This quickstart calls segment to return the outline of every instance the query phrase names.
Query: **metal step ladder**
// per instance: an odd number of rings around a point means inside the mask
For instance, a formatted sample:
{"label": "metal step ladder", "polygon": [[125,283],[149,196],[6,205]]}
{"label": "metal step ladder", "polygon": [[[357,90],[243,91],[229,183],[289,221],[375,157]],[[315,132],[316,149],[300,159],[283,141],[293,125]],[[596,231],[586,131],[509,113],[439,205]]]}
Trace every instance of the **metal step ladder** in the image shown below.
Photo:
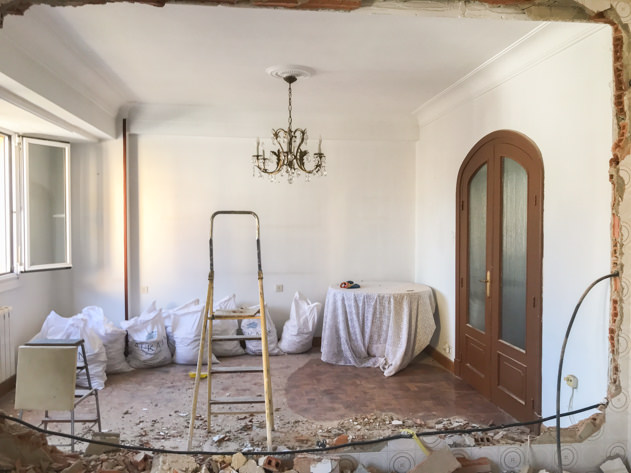
{"label": "metal step ladder", "polygon": [[[211,432],[211,415],[227,415],[260,414],[265,413],[266,421],[267,449],[272,450],[272,431],[274,427],[272,393],[267,334],[260,245],[260,227],[258,215],[251,211],[218,211],[212,214],[210,222],[210,237],[209,241],[210,269],[208,279],[208,288],[197,365],[194,390],[189,429],[188,450],[191,450],[196,416],[200,380],[202,374],[203,356],[207,343],[207,432]],[[258,269],[259,308],[251,309],[223,310],[213,311],[214,272],[213,249],[213,233],[214,219],[219,215],[251,215],[256,221],[256,238]],[[262,367],[220,367],[212,365],[212,341],[240,341],[242,340],[260,340],[262,347]],[[246,373],[258,373],[263,372],[264,397],[235,397],[217,398],[212,396],[212,376]],[[257,336],[235,335],[213,336],[212,325],[213,320],[229,320],[260,319],[261,335]],[[242,405],[253,405],[265,403],[265,410],[229,410],[213,411],[212,406]]]}

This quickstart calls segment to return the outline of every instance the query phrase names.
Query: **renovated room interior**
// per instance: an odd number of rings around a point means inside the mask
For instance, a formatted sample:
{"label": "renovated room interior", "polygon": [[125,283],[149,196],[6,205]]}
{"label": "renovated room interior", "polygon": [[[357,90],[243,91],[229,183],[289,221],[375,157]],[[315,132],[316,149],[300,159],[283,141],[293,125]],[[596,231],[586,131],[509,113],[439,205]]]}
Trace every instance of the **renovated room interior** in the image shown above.
{"label": "renovated room interior", "polygon": [[[497,130],[514,130],[530,138],[540,151],[544,169],[541,310],[541,416],[553,415],[558,357],[568,319],[585,287],[610,269],[611,186],[608,175],[614,132],[611,28],[603,24],[455,18],[360,9],[352,13],[177,5],[156,6],[124,4],[56,8],[34,5],[22,16],[6,16],[0,34],[1,128],[8,133],[71,142],[71,269],[10,273],[0,281],[2,305],[11,306],[11,345],[13,349],[33,337],[51,309],[67,317],[90,305],[98,305],[115,324],[125,320],[125,210],[127,216],[128,316],[136,316],[155,299],[163,308],[206,297],[209,217],[215,210],[246,209],[259,214],[266,301],[279,333],[288,316],[291,299],[296,290],[325,305],[328,286],[350,279],[418,282],[432,287],[437,306],[436,325],[428,353],[452,371],[456,357],[456,197],[458,173],[469,152],[485,136]],[[308,128],[314,147],[320,137],[327,160],[327,176],[276,183],[253,176],[252,159],[258,138],[264,140],[287,120],[287,90],[284,82],[265,74],[268,66],[297,63],[313,69],[312,76],[293,85],[293,119],[297,126]],[[607,394],[609,290],[601,284],[586,298],[566,352],[564,374],[573,374],[581,381],[575,393],[562,386],[562,406],[581,407],[599,402]],[[237,295],[240,302],[251,305],[258,301],[250,227],[237,220],[216,229],[216,296]],[[127,170],[123,165],[123,118],[126,124]]]}

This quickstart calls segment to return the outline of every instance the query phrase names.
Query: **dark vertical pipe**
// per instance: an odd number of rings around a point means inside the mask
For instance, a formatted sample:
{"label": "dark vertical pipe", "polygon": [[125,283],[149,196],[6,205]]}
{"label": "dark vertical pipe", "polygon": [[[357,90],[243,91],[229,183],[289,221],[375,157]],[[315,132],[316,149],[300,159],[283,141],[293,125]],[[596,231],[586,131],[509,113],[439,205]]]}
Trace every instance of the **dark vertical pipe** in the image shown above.
{"label": "dark vertical pipe", "polygon": [[124,208],[123,214],[124,226],[123,230],[124,236],[124,288],[125,310],[125,320],[129,320],[129,298],[128,275],[129,271],[128,264],[128,214],[127,216],[128,208],[127,177],[127,119],[125,118],[122,123],[123,145],[123,186]]}

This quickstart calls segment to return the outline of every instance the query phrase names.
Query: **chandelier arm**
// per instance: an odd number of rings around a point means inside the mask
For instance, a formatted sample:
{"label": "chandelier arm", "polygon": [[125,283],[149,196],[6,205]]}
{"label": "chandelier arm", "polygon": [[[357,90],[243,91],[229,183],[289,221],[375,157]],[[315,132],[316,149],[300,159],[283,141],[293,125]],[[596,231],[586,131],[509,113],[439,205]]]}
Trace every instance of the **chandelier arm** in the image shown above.
{"label": "chandelier arm", "polygon": [[306,129],[295,129],[295,136],[299,136],[299,142],[296,148],[296,154],[295,161],[298,168],[303,172],[307,174],[312,174],[317,168],[317,163],[313,170],[308,170],[305,165],[305,160],[304,158],[308,155],[308,151],[303,151],[302,146],[304,143],[307,133]]}
{"label": "chandelier arm", "polygon": [[[278,150],[275,152],[273,152],[277,158],[277,165],[282,167],[284,165],[288,165],[288,156],[291,156],[291,130],[287,131],[279,128],[280,129],[272,129],[272,136],[273,140],[272,143],[278,145]],[[287,145],[287,149],[283,145],[283,135]]]}
{"label": "chandelier arm", "polygon": [[301,160],[296,159],[297,166],[301,169],[300,170],[307,174],[312,174],[318,170],[321,167],[319,163],[315,164],[313,169],[309,170],[303,165],[305,164],[301,162]]}
{"label": "chandelier arm", "polygon": [[257,158],[257,163],[253,165],[256,168],[261,172],[265,174],[272,175],[278,174],[282,169],[282,163],[277,160],[277,165],[275,169],[269,170],[265,167],[258,164],[258,160]]}

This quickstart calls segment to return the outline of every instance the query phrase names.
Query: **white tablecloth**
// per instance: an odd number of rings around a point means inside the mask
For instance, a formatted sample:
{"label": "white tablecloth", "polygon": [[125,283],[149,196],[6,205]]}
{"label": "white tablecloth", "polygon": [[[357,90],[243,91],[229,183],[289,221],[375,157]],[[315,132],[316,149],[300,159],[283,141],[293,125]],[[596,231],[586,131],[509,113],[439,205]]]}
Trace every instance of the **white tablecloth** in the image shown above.
{"label": "white tablecloth", "polygon": [[334,364],[381,368],[385,376],[390,376],[404,368],[427,346],[436,327],[434,319],[435,301],[431,288],[421,284],[397,282],[360,282],[360,289],[341,289],[338,284],[329,287],[325,303],[322,336],[322,361]]}

